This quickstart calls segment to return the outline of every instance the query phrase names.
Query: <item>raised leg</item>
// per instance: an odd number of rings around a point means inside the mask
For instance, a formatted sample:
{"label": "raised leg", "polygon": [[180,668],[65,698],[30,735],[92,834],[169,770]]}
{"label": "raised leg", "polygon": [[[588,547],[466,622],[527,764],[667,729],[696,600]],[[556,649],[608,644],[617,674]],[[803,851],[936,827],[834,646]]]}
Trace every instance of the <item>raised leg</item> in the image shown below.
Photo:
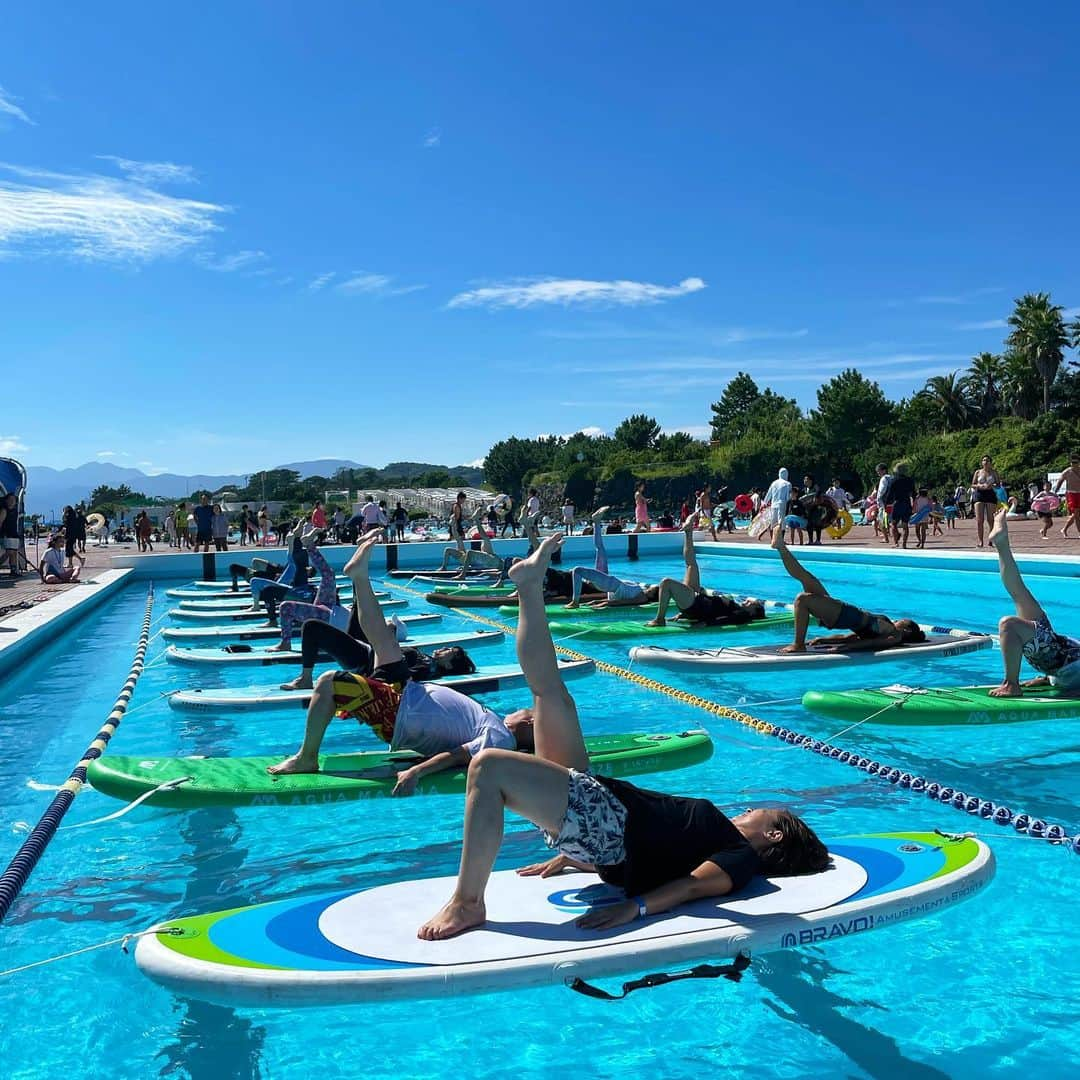
{"label": "raised leg", "polygon": [[344,573],[352,580],[354,587],[354,600],[363,632],[374,651],[374,662],[376,667],[385,666],[399,662],[404,657],[394,632],[388,627],[371,586],[369,574],[370,555],[379,537],[378,532],[371,532],[361,539],[354,554],[344,568]]}
{"label": "raised leg", "polygon": [[779,553],[785,571],[801,585],[803,591],[811,595],[822,596],[829,596],[828,591],[816,577],[803,567],[791,553],[784,541],[782,524],[775,529],[772,544],[773,548]]}

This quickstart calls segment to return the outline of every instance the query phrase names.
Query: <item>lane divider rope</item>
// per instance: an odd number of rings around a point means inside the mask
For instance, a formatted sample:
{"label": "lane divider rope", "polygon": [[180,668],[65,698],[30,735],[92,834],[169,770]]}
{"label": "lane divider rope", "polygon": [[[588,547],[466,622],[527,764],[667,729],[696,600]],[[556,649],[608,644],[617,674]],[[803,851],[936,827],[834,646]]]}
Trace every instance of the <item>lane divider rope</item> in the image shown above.
{"label": "lane divider rope", "polygon": [[0,878],[0,922],[4,918],[58,829],[61,821],[86,782],[87,769],[91,762],[101,756],[124,716],[144,666],[145,655],[149,644],[155,590],[151,582],[148,592],[142,627],[130,672],[106,721],[29,835],[24,841]]}

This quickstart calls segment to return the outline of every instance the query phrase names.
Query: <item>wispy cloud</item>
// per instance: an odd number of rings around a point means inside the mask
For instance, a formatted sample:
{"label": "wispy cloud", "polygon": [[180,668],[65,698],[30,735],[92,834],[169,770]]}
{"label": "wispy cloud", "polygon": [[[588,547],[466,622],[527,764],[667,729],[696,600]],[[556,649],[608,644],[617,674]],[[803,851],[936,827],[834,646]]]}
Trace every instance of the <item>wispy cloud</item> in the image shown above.
{"label": "wispy cloud", "polygon": [[144,162],[111,155],[97,155],[98,160],[109,161],[115,164],[119,170],[138,183],[149,185],[166,184],[190,184],[198,182],[197,174],[191,166],[181,165],[169,162]]}
{"label": "wispy cloud", "polygon": [[546,279],[513,281],[486,286],[457,294],[447,304],[447,308],[482,307],[492,309],[511,308],[520,309],[549,304],[561,305],[628,306],[654,304],[700,291],[707,286],[702,279],[691,276],[673,287],[626,280],[598,281],[575,279]]}
{"label": "wispy cloud", "polygon": [[112,450],[103,450],[96,453],[96,457],[101,458],[108,458],[117,456],[117,452]]}
{"label": "wispy cloud", "polygon": [[539,336],[558,340],[579,341],[614,340],[643,340],[696,343],[700,345],[717,347],[766,340],[797,340],[808,336],[810,332],[807,328],[788,330],[766,328],[683,326],[664,328],[627,326],[614,323],[601,323],[577,329],[545,329],[538,331]]}
{"label": "wispy cloud", "polygon": [[915,303],[938,305],[962,305],[974,302],[984,297],[1005,291],[1002,287],[984,287],[951,294],[926,295],[915,298]]}
{"label": "wispy cloud", "polygon": [[1004,328],[1008,325],[1005,319],[994,319],[990,320],[961,323],[957,325],[956,329],[962,331],[995,329]]}
{"label": "wispy cloud", "polygon": [[137,181],[90,174],[65,174],[25,168],[0,162],[0,169],[18,179],[0,181],[0,242],[18,246],[23,253],[61,252],[80,258],[110,261],[143,261],[180,254],[220,228],[215,218],[228,210],[222,205],[167,196]]}
{"label": "wispy cloud", "polygon": [[336,277],[336,272],[329,272],[320,275],[308,283],[307,290],[311,292],[316,292],[320,291],[330,283]]}
{"label": "wispy cloud", "polygon": [[426,148],[435,148],[441,145],[441,139],[442,135],[441,131],[437,126],[428,130],[423,139],[422,145]]}
{"label": "wispy cloud", "polygon": [[[263,251],[253,250],[245,250],[228,255],[204,254],[198,258],[198,262],[206,268],[218,272],[229,273],[245,269],[249,270],[265,260],[267,256]],[[268,268],[262,268],[254,272],[261,274],[267,274],[275,272]]]}
{"label": "wispy cloud", "polygon": [[476,468],[483,468],[486,459],[482,457],[468,462],[461,463],[467,467]]}
{"label": "wispy cloud", "polygon": [[765,340],[795,340],[803,338],[809,334],[809,330],[805,328],[790,331],[746,328],[733,328],[713,338],[714,344],[739,344],[749,342]]}
{"label": "wispy cloud", "polygon": [[30,447],[23,443],[20,436],[14,435],[0,435],[0,454],[14,454],[28,451]]}
{"label": "wispy cloud", "polygon": [[336,291],[347,294],[359,295],[363,294],[376,295],[403,295],[428,288],[425,284],[411,285],[395,285],[395,276],[358,271],[349,278],[335,285]]}
{"label": "wispy cloud", "polygon": [[36,124],[26,113],[23,109],[16,104],[14,96],[5,91],[0,85],[0,117],[9,116],[30,125]]}

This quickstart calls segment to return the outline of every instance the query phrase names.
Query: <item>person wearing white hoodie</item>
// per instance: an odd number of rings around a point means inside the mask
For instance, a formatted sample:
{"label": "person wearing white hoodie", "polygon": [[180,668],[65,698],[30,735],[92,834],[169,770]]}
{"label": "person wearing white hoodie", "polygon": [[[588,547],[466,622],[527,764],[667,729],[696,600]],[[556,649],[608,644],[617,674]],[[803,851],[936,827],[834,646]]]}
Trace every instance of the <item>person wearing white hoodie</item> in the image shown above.
{"label": "person wearing white hoodie", "polygon": [[763,539],[771,536],[772,528],[782,522],[787,512],[787,508],[791,493],[791,484],[788,478],[788,469],[780,468],[776,479],[770,485],[762,499],[762,513],[767,515],[765,527],[758,538]]}

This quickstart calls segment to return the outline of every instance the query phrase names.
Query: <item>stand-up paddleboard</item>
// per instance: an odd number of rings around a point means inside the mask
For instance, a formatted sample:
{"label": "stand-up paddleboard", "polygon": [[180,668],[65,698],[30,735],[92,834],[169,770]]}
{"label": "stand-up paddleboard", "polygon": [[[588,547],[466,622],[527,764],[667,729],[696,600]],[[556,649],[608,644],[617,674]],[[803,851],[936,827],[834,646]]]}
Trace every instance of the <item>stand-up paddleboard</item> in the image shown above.
{"label": "stand-up paddleboard", "polygon": [[[166,640],[184,643],[201,642],[209,644],[251,641],[271,641],[280,637],[280,627],[254,626],[240,622],[224,625],[168,627],[162,631],[162,635]],[[421,627],[429,627],[441,621],[443,617],[440,613],[430,613],[399,616],[395,617],[411,631]]]}
{"label": "stand-up paddleboard", "polygon": [[[566,619],[605,617],[623,619],[640,616],[644,620],[652,617],[657,613],[658,607],[657,603],[638,605],[620,605],[609,607],[596,607],[590,605],[590,601],[603,598],[585,596],[581,606],[575,609],[568,609],[565,601],[550,602],[545,605],[545,611],[549,618]],[[519,613],[515,596],[513,604],[505,602],[499,609],[500,614],[515,616]]]}
{"label": "stand-up paddleboard", "polygon": [[659,636],[696,633],[708,636],[721,631],[747,631],[790,626],[794,624],[794,615],[790,612],[766,612],[765,617],[745,624],[709,626],[677,620],[668,621],[663,627],[648,626],[643,615],[640,619],[597,619],[593,618],[577,619],[549,619],[549,629],[553,638],[568,636],[598,640],[631,637],[648,638]]}
{"label": "stand-up paddleboard", "polygon": [[[168,696],[169,706],[182,711],[205,712],[227,712],[308,709],[312,695],[312,690],[282,690],[277,684],[233,689],[190,689],[176,692]],[[471,674],[452,675],[429,681],[472,695],[493,692],[524,686],[526,681],[520,665],[509,664],[486,666]],[[591,660],[559,660],[559,671],[564,682],[595,673],[595,662]]]}
{"label": "stand-up paddleboard", "polygon": [[[173,645],[168,646],[165,651],[167,660],[172,663],[198,666],[209,665],[228,667],[259,666],[282,664],[298,664],[301,660],[301,654],[298,650],[278,651],[241,644],[232,647],[208,648],[179,648]],[[501,643],[506,635],[501,631],[461,631],[411,637],[404,643],[423,651],[438,648],[458,645],[469,649]],[[330,662],[329,658],[322,657],[316,662],[320,664]]]}
{"label": "stand-up paddleboard", "polygon": [[[431,592],[425,595],[426,602],[435,605],[452,608],[489,607],[501,607],[507,604],[508,600],[513,594],[501,589],[493,592],[484,590],[463,590],[451,592]],[[517,609],[515,605],[512,609],[516,614]]]}
{"label": "stand-up paddleboard", "polygon": [[[265,769],[282,760],[282,755],[250,757],[194,757],[147,759],[143,757],[107,755],[91,763],[87,776],[98,791],[128,801],[174,781],[184,781],[154,793],[145,802],[172,807],[303,805],[344,802],[391,795],[399,772],[425,759],[412,751],[381,751],[320,755],[320,773],[272,776]],[[701,730],[677,734],[639,734],[602,736],[585,739],[593,773],[624,776],[675,769],[703,762],[712,755],[712,742]],[[466,768],[430,774],[420,779],[416,794],[455,794],[465,792]]]}
{"label": "stand-up paddleboard", "polygon": [[[232,589],[229,580],[217,582],[195,582],[188,585],[166,589],[167,597],[183,600],[208,600],[250,598],[251,586],[248,580],[240,580],[236,589]],[[352,592],[352,581],[346,577],[338,576],[337,581],[339,590]],[[317,588],[317,579],[312,579],[311,588]],[[385,591],[382,595],[388,595]]]}
{"label": "stand-up paddleboard", "polygon": [[990,848],[974,838],[950,842],[934,834],[914,832],[840,838],[829,845],[834,865],[820,875],[755,880],[736,895],[702,900],[610,930],[579,930],[574,921],[591,907],[624,899],[621,893],[589,874],[573,873],[545,879],[501,871],[491,876],[486,893],[487,922],[481,927],[442,942],[418,940],[416,929],[441,908],[453,891],[454,878],[444,877],[379,885],[360,891],[298,896],[266,904],[165,921],[138,942],[135,961],[145,974],[178,993],[234,1005],[286,1006],[443,997],[627,974],[655,968],[825,943],[931,913],[974,896],[993,879],[995,864]]}
{"label": "stand-up paddleboard", "polygon": [[[266,609],[252,610],[249,603],[247,606],[238,608],[202,610],[183,607],[170,609],[168,615],[175,621],[209,624],[216,623],[224,625],[230,622],[238,622],[267,621],[267,613]],[[377,601],[381,609],[386,610],[400,609],[408,606],[409,601],[405,599],[385,599]],[[352,603],[350,598],[346,603]]]}
{"label": "stand-up paddleboard", "polygon": [[673,669],[683,669],[720,674],[735,671],[779,669],[876,662],[896,662],[914,659],[942,658],[967,654],[990,646],[993,640],[987,635],[924,625],[926,641],[916,644],[902,644],[888,649],[851,652],[828,652],[811,648],[802,653],[782,653],[783,644],[709,649],[667,649],[660,646],[636,646],[628,652],[633,662],[660,666]]}
{"label": "stand-up paddleboard", "polygon": [[950,688],[925,688],[894,684],[889,686],[841,691],[807,691],[801,703],[815,713],[847,721],[864,720],[872,715],[874,723],[894,725],[979,725],[1014,723],[1023,721],[1080,718],[1080,697],[1070,697],[1052,687],[1025,688],[1023,697],[999,698],[990,695],[991,686],[970,686]]}
{"label": "stand-up paddleboard", "polygon": [[[398,569],[387,571],[377,575],[373,572],[373,576],[388,577],[392,579],[406,580],[421,577],[428,579],[436,579],[443,581],[457,578],[461,570],[452,568],[444,570],[440,568],[432,569]],[[465,580],[481,580],[486,577],[497,576],[498,570],[477,569],[468,571]]]}
{"label": "stand-up paddleboard", "polygon": [[498,585],[486,580],[468,581],[443,580],[425,577],[419,577],[413,580],[417,586],[427,586],[437,593],[478,592],[495,594],[500,592],[507,596],[516,591],[516,585],[511,582],[506,582]]}
{"label": "stand-up paddleboard", "polygon": [[[242,610],[251,606],[252,598],[230,594],[227,598],[219,599],[183,599],[179,601],[179,609],[187,611],[218,611],[225,612],[229,611]],[[338,600],[343,603],[350,603],[354,597],[352,589],[338,590]],[[375,593],[376,599],[382,601],[387,600],[389,593],[383,591]]]}

